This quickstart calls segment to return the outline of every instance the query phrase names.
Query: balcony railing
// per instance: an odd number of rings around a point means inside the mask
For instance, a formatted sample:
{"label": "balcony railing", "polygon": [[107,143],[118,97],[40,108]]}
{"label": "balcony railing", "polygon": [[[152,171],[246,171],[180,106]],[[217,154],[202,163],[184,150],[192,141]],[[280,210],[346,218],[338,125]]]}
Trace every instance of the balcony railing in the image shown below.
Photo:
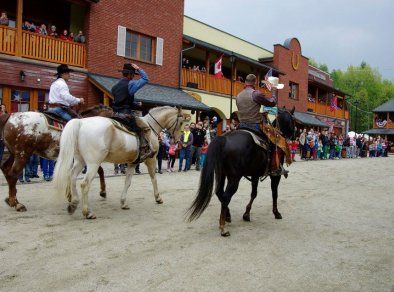
{"label": "balcony railing", "polygon": [[[69,41],[65,41],[51,37],[40,35],[40,34],[22,31],[22,48],[21,57],[57,63],[62,63],[78,67],[85,67],[86,63],[86,45]],[[0,26],[0,53],[16,55],[16,29],[2,26]]]}
{"label": "balcony railing", "polygon": [[15,54],[15,45],[16,33],[16,29],[3,26],[0,25],[0,53],[8,54],[13,55]]}
{"label": "balcony railing", "polygon": [[375,121],[373,125],[373,128],[380,129],[394,129],[394,122],[388,121],[390,122],[386,122],[384,126],[378,126],[378,123]]}
{"label": "balcony railing", "polygon": [[[213,75],[208,74],[204,72],[196,71],[184,68],[182,70],[182,87],[196,87],[196,89],[217,93],[221,94],[230,95],[231,91],[231,80],[224,78],[217,78]],[[238,81],[233,81],[233,94],[234,96],[244,89],[245,84]],[[271,96],[271,92],[264,88],[257,88],[268,96]]]}
{"label": "balcony railing", "polygon": [[347,119],[349,119],[349,112],[343,109],[339,109],[332,111],[330,110],[330,106],[319,102],[312,102],[308,101],[308,108],[313,110],[314,113],[319,114],[320,114],[336,118]]}

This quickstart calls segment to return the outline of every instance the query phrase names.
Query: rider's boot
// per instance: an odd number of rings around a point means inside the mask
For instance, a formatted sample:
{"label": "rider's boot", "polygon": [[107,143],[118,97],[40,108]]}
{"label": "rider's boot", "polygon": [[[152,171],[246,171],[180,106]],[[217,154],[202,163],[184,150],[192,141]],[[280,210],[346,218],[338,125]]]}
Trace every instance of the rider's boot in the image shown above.
{"label": "rider's boot", "polygon": [[156,153],[153,149],[150,139],[151,135],[151,129],[149,128],[147,129],[142,129],[140,141],[141,141],[140,146],[140,150],[139,148],[140,154],[139,158],[140,162],[141,162],[148,158],[153,158]]}
{"label": "rider's boot", "polygon": [[288,176],[289,171],[285,170],[282,164],[281,163],[281,159],[283,155],[283,151],[281,149],[277,148],[272,151],[271,157],[270,174],[268,175],[275,176],[279,176],[284,175],[285,178],[289,177]]}

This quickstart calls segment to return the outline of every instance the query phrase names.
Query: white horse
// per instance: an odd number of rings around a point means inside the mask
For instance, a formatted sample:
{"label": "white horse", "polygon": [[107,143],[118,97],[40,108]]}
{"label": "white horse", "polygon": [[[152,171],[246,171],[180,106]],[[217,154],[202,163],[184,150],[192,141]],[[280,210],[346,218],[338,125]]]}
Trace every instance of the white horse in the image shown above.
{"label": "white horse", "polygon": [[[78,192],[76,188],[76,180],[78,175],[86,164],[87,166],[87,171],[81,184],[82,200],[82,213],[88,219],[95,219],[96,217],[89,207],[88,194],[91,183],[98,169],[102,162],[121,163],[127,163],[128,166],[126,174],[125,183],[121,196],[121,209],[129,209],[126,200],[127,191],[130,186],[132,177],[136,164],[134,164],[138,157],[139,153],[139,139],[134,135],[132,135],[115,127],[110,119],[101,117],[92,117],[83,119],[75,119],[70,121],[63,130],[60,143],[60,151],[55,170],[55,176],[54,183],[59,193],[67,197],[69,202],[68,211],[71,215],[76,209],[79,202]],[[157,135],[163,128],[168,129],[177,139],[178,134],[178,130],[183,122],[187,119],[189,115],[185,114],[179,109],[167,106],[151,109],[147,115],[141,118],[151,126],[151,138],[153,149],[157,153],[159,146]],[[149,158],[145,160],[154,190],[154,196],[157,203],[161,204],[163,201],[159,194],[155,172],[156,166],[156,154],[153,158]]]}

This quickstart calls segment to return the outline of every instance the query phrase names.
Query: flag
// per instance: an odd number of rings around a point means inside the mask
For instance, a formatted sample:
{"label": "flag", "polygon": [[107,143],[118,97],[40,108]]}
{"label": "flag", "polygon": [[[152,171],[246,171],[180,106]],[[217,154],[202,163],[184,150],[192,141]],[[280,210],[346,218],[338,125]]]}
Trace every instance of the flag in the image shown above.
{"label": "flag", "polygon": [[223,54],[215,61],[214,66],[214,76],[217,78],[221,78],[223,77],[222,68],[222,62]]}
{"label": "flag", "polygon": [[[270,68],[270,69],[266,74],[264,78],[266,82],[267,81],[268,82],[268,78],[272,76],[272,68]],[[270,91],[272,90],[270,89],[272,89],[270,84],[268,83],[265,83],[266,88]]]}
{"label": "flag", "polygon": [[334,111],[337,110],[338,106],[337,108],[337,99],[336,95],[332,95],[331,97],[330,104],[330,111]]}

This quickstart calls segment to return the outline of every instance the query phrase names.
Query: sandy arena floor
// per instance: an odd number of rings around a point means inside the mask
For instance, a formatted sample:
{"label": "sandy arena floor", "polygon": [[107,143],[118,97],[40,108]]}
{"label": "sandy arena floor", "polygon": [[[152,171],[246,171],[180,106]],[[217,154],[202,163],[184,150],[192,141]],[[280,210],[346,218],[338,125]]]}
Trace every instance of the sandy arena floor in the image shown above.
{"label": "sandy arena floor", "polygon": [[83,219],[80,207],[72,217],[67,214],[63,198],[56,199],[51,183],[38,183],[19,186],[19,198],[28,208],[27,213],[18,213],[4,204],[7,186],[0,186],[0,291],[52,291],[57,290],[114,291],[168,290],[185,291],[389,291],[394,287],[394,157],[387,158],[308,162],[297,162],[290,167],[290,177],[280,185],[278,207],[284,220],[275,220],[271,211],[272,203],[269,180],[259,185],[259,192],[251,213],[252,222],[243,222],[242,216],[250,194],[250,183],[244,179],[230,206],[234,220],[229,226],[230,238],[221,238],[218,228],[219,206],[217,198],[213,198],[210,206],[198,221],[191,223],[184,222],[184,213],[194,198],[199,177],[196,171],[159,175],[159,186],[165,204],[157,205],[154,200],[148,175],[134,176],[128,199],[130,210],[121,210],[119,199],[124,177],[107,178],[108,199],[104,201],[98,197],[99,180],[94,181],[90,196],[93,209],[98,218],[92,221]]}

